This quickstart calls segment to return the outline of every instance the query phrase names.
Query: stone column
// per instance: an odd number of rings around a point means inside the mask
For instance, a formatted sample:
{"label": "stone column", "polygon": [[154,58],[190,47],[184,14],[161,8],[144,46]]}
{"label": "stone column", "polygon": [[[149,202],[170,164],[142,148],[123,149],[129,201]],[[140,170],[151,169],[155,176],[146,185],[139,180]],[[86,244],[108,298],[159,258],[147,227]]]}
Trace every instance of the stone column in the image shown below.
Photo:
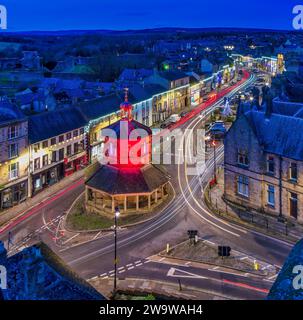
{"label": "stone column", "polygon": [[151,210],[151,196],[149,193],[148,198],[148,210]]}
{"label": "stone column", "polygon": [[156,189],[155,194],[155,202],[157,205],[158,199],[158,189]]}
{"label": "stone column", "polygon": [[124,211],[127,212],[127,196],[125,196],[124,199]]}
{"label": "stone column", "polygon": [[136,198],[136,211],[139,211],[139,195],[137,195]]}

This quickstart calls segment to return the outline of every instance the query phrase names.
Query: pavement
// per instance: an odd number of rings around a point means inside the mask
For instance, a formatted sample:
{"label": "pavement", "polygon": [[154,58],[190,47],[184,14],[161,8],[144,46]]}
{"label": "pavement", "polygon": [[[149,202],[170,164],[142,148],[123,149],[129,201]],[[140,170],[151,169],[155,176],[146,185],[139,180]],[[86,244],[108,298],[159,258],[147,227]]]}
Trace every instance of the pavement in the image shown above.
{"label": "pavement", "polygon": [[[124,279],[118,279],[117,286],[118,293],[124,293],[130,295],[141,296],[145,296],[151,294],[156,297],[163,297],[174,300],[176,299],[187,300],[230,300],[230,298],[224,296],[218,295],[214,293],[201,290],[197,289],[199,288],[184,285],[174,282],[150,280],[134,278],[128,278]],[[114,280],[113,277],[105,279],[99,278],[94,279],[89,281],[91,285],[95,287],[97,291],[101,292],[104,296],[108,298],[112,297],[113,288],[113,284]]]}
{"label": "pavement", "polygon": [[303,237],[303,225],[293,220],[283,223],[279,222],[275,216],[267,215],[261,213],[254,210],[247,211],[239,206],[236,206],[230,203],[226,203],[223,199],[224,193],[224,172],[222,168],[218,170],[217,183],[218,184],[209,189],[208,200],[209,198],[209,206],[213,213],[219,215],[223,218],[253,229],[270,234],[280,239],[287,240],[293,243],[295,243]]}
{"label": "pavement", "polygon": [[61,192],[64,192],[64,190],[72,185],[77,182],[83,182],[84,170],[79,171],[74,173],[74,174],[64,178],[57,183],[43,190],[31,198],[29,198],[20,204],[0,212],[0,227],[0,231],[4,225],[11,222],[20,217],[27,212],[40,204],[57,195]]}

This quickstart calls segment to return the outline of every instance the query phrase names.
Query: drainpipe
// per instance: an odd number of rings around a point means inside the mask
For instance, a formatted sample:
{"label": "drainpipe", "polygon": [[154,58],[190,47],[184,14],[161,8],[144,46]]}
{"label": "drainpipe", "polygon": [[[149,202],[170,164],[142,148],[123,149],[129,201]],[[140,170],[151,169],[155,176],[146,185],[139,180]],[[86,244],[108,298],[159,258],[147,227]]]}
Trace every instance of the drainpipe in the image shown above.
{"label": "drainpipe", "polygon": [[279,214],[278,221],[281,222],[285,222],[285,218],[283,217],[282,210],[282,158],[283,157],[279,156]]}

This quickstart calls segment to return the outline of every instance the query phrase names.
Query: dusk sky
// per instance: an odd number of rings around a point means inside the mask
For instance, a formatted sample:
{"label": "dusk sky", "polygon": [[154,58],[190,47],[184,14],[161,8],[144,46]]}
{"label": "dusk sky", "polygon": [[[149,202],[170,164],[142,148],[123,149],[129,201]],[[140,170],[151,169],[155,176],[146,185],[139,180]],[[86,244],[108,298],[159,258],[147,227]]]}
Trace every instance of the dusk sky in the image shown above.
{"label": "dusk sky", "polygon": [[300,4],[299,0],[256,0],[252,1],[236,0],[187,0],[183,1],[177,0],[63,0],[0,0],[0,4],[5,5],[8,11],[8,31],[51,30],[82,29],[112,29],[119,30],[164,27],[239,27],[285,29],[292,29],[292,21],[293,17],[292,10],[295,5]]}

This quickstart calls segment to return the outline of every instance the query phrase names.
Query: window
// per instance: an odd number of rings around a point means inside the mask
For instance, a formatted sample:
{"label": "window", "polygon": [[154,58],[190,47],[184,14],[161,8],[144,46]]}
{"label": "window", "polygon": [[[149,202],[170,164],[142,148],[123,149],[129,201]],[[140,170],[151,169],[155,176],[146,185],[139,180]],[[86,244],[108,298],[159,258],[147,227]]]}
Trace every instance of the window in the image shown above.
{"label": "window", "polygon": [[37,152],[38,152],[39,149],[40,151],[40,145],[41,144],[37,143],[35,144],[34,145],[34,151]]}
{"label": "window", "polygon": [[297,181],[298,176],[297,167],[297,163],[292,162],[290,165],[290,180]]}
{"label": "window", "polygon": [[79,144],[79,152],[82,152],[84,149],[84,140],[81,140]]}
{"label": "window", "polygon": [[248,177],[244,176],[240,175],[242,176],[238,176],[237,181],[237,190],[238,194],[248,197],[249,193],[249,184]]}
{"label": "window", "polygon": [[66,134],[66,140],[70,140],[72,137],[72,136],[71,132],[70,132]]}
{"label": "window", "polygon": [[275,187],[272,185],[268,185],[268,191],[267,189],[268,197],[268,201],[267,201],[269,205],[274,206],[275,204]]}
{"label": "window", "polygon": [[64,135],[60,135],[59,138],[59,143],[63,142],[64,140]]}
{"label": "window", "polygon": [[67,156],[71,156],[72,152],[71,149],[71,145],[68,145],[66,149],[66,152]]}
{"label": "window", "polygon": [[52,138],[51,141],[51,146],[55,145],[56,143],[56,138]]}
{"label": "window", "polygon": [[18,156],[18,144],[16,143],[12,144],[10,144],[8,150],[8,155],[9,159],[10,159],[14,158]]}
{"label": "window", "polygon": [[291,192],[290,195],[290,216],[296,219],[297,219],[298,215],[298,195],[294,193]]}
{"label": "window", "polygon": [[56,151],[52,151],[51,160],[52,162],[56,162]]}
{"label": "window", "polygon": [[12,179],[18,178],[18,163],[12,163],[14,164],[10,164],[9,167],[9,177],[10,181]]}
{"label": "window", "polygon": [[8,139],[13,139],[18,137],[18,130],[17,126],[12,126],[8,128]]}
{"label": "window", "polygon": [[246,166],[248,166],[249,162],[248,159],[248,155],[247,151],[242,149],[238,149],[238,164]]}
{"label": "window", "polygon": [[42,142],[42,148],[44,148],[44,149],[48,147],[48,140],[46,140]]}
{"label": "window", "polygon": [[275,172],[275,162],[274,157],[270,156],[269,156],[267,160],[267,173],[272,174],[276,173]]}
{"label": "window", "polygon": [[77,137],[78,135],[78,130],[74,130],[73,133],[73,137]]}
{"label": "window", "polygon": [[80,135],[84,134],[84,128],[81,128],[80,131]]}
{"label": "window", "polygon": [[78,153],[79,151],[79,144],[78,143],[74,143],[74,154]]}
{"label": "window", "polygon": [[48,155],[47,154],[42,156],[44,157],[42,158],[43,160],[42,159],[43,163],[43,166],[47,166],[48,164]]}
{"label": "window", "polygon": [[35,160],[34,158],[34,170],[36,170],[40,169],[40,158],[36,158]]}
{"label": "window", "polygon": [[61,148],[59,151],[59,161],[63,160],[64,158],[64,148]]}

